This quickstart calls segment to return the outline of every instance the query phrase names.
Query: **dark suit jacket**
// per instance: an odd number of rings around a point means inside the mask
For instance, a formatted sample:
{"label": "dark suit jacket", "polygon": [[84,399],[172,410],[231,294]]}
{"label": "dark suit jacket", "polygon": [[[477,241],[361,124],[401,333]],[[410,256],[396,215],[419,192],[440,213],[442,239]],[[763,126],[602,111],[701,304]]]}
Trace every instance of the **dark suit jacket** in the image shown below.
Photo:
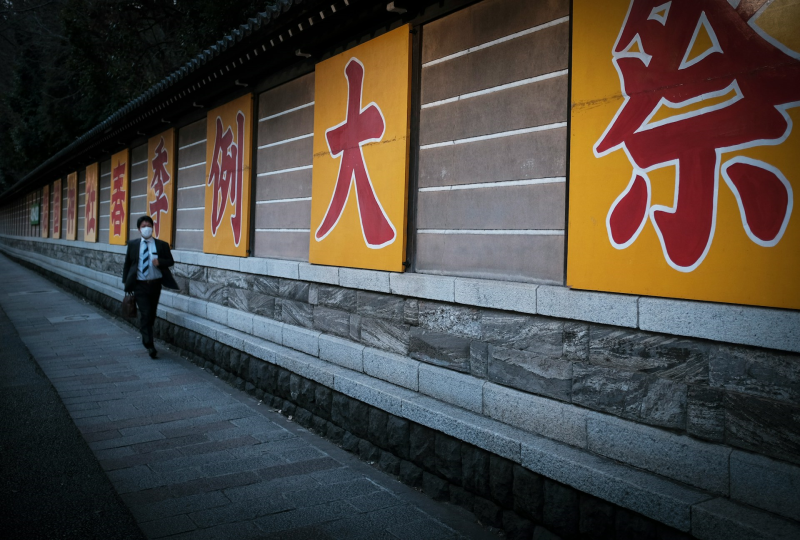
{"label": "dark suit jacket", "polygon": [[[132,291],[136,285],[140,247],[141,239],[136,239],[128,242],[127,249],[122,278],[126,292]],[[155,239],[156,248],[159,265],[158,268],[162,275],[162,285],[171,289],[180,289],[172,275],[169,269],[174,263],[169,244],[159,239]]]}

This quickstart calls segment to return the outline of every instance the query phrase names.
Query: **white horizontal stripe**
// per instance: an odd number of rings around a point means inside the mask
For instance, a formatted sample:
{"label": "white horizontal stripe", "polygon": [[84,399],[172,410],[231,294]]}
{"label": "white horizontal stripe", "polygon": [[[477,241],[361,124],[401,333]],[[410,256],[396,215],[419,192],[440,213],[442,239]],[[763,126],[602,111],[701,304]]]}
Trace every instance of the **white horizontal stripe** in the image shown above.
{"label": "white horizontal stripe", "polygon": [[199,210],[203,210],[206,208],[204,207],[194,207],[190,208],[178,208],[177,211],[188,211]]}
{"label": "white horizontal stripe", "polygon": [[108,176],[112,175],[111,174],[109,171],[108,173],[102,174],[101,173],[100,178]]}
{"label": "white horizontal stripe", "polygon": [[256,232],[284,232],[305,233],[309,233],[311,229],[255,229]]}
{"label": "white horizontal stripe", "polygon": [[141,195],[138,195],[129,197],[132,199],[144,197],[148,196],[145,194]]}
{"label": "white horizontal stripe", "polygon": [[497,229],[483,230],[475,230],[467,229],[459,230],[437,229],[420,229],[416,232],[423,234],[467,235],[518,235],[547,236],[564,235],[564,230],[514,230],[510,229],[506,230]]}
{"label": "white horizontal stripe", "polygon": [[568,70],[562,70],[545,74],[530,78],[501,85],[483,90],[460,95],[455,97],[426,104],[421,107],[423,109],[434,107],[458,101],[472,98],[520,86],[522,86],[562,76],[568,75]]}
{"label": "white horizontal stripe", "polygon": [[132,183],[138,182],[143,180],[147,180],[147,179],[146,175],[145,177],[135,178],[137,179],[132,179],[131,182]]}
{"label": "white horizontal stripe", "polygon": [[304,166],[285,169],[256,174],[259,177],[268,176],[280,174],[290,172],[303,170],[312,169],[314,165],[307,165],[309,166]]}
{"label": "white horizontal stripe", "polygon": [[100,232],[105,232],[109,231],[109,229],[99,229]]}
{"label": "white horizontal stripe", "polygon": [[86,206],[84,205],[79,205],[79,208],[83,208]]}
{"label": "white horizontal stripe", "polygon": [[205,186],[204,182],[203,184],[199,184],[195,185],[182,187],[178,188],[179,192],[181,190],[185,190],[198,188],[201,187],[205,187]]}
{"label": "white horizontal stripe", "polygon": [[178,148],[179,151],[196,145],[204,143],[208,140],[207,139],[203,139],[203,140],[198,141]]}
{"label": "white horizontal stripe", "polygon": [[306,108],[312,106],[316,103],[313,101],[312,102],[293,108],[259,119],[259,123],[268,120]]}
{"label": "white horizontal stripe", "polygon": [[443,62],[505,42],[560,24],[565,23],[569,21],[569,17],[567,16],[513,34],[473,47],[458,52],[423,64],[423,68],[431,66]]}
{"label": "white horizontal stripe", "polygon": [[105,218],[110,217],[110,215],[100,215],[99,218]]}
{"label": "white horizontal stripe", "polygon": [[203,165],[205,165],[205,162],[200,162],[195,164],[182,167],[179,167],[178,169],[179,171],[188,169],[196,167]]}
{"label": "white horizontal stripe", "polygon": [[145,159],[145,160],[134,163],[133,162],[131,166],[136,166],[145,163],[147,163],[147,159]]}
{"label": "white horizontal stripe", "polygon": [[551,178],[545,178],[521,180],[504,181],[480,183],[442,186],[420,188],[418,192],[450,191],[455,190],[464,190],[503,187],[543,184],[558,183],[565,183],[565,177],[555,177]]}
{"label": "white horizontal stripe", "polygon": [[420,146],[421,150],[440,147],[474,142],[530,133],[561,128],[568,126],[566,122],[559,122],[561,123],[550,124],[528,128],[496,133],[488,135],[479,136],[462,139],[431,144]]}
{"label": "white horizontal stripe", "polygon": [[313,137],[314,133],[305,134],[300,136],[287,139],[264,145],[258,147],[258,150],[267,148],[277,146],[296,141],[308,138]]}
{"label": "white horizontal stripe", "polygon": [[201,232],[204,230],[202,229],[176,229],[177,232]]}
{"label": "white horizontal stripe", "polygon": [[100,191],[109,190],[110,188],[110,186],[106,186],[108,187],[101,188]]}
{"label": "white horizontal stripe", "polygon": [[[132,212],[131,211],[130,216],[143,215],[146,213],[144,212]],[[131,230],[135,230],[136,229],[135,227],[131,227]]]}
{"label": "white horizontal stripe", "polygon": [[257,200],[256,204],[270,204],[288,202],[311,201],[311,197],[303,197],[299,198],[290,198],[270,200],[258,201]]}

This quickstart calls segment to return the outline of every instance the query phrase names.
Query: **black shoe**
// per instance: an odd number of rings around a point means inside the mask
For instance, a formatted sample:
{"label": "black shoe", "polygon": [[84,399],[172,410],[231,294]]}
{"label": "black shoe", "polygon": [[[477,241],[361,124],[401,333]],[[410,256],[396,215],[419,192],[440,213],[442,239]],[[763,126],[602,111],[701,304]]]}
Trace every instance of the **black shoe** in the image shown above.
{"label": "black shoe", "polygon": [[156,359],[157,357],[157,350],[153,347],[152,346],[147,348],[149,355],[152,359]]}

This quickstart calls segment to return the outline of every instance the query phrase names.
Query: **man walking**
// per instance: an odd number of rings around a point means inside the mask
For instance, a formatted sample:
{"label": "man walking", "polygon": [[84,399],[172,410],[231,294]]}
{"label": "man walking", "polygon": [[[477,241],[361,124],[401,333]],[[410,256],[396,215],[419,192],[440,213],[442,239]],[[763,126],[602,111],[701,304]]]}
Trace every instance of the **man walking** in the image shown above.
{"label": "man walking", "polygon": [[136,223],[142,238],[129,241],[123,271],[123,281],[126,294],[133,292],[140,316],[140,326],[143,344],[151,357],[155,359],[157,355],[153,339],[153,331],[162,285],[171,289],[179,289],[169,269],[174,263],[168,243],[152,237],[153,231],[153,220],[148,216],[141,216]]}

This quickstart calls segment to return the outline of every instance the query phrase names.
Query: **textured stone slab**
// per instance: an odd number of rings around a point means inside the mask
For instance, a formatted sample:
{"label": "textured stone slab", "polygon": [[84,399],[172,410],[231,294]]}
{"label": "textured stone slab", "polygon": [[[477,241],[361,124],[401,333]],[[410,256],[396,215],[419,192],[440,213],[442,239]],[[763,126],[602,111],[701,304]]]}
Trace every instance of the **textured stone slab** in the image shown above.
{"label": "textured stone slab", "polygon": [[429,364],[445,367],[452,370],[466,373],[470,371],[470,340],[454,335],[420,329],[415,327],[411,329],[409,351],[411,357]]}
{"label": "textured stone slab", "polygon": [[457,278],[455,282],[455,302],[461,304],[514,311],[522,313],[536,313],[536,290],[539,286],[525,283],[516,283],[478,279]]}
{"label": "textured stone slab", "polygon": [[730,392],[725,392],[723,399],[725,414],[725,442],[730,445],[800,465],[800,423],[795,419],[800,418],[800,407],[782,402]]}
{"label": "textured stone slab", "polygon": [[405,299],[396,296],[370,292],[357,291],[357,313],[362,316],[389,320],[400,323],[404,322]]}
{"label": "textured stone slab", "polygon": [[587,419],[588,446],[589,450],[616,460],[719,494],[727,495],[729,488],[729,457],[731,452],[730,448],[698,441],[689,437],[642,425],[609,416],[593,413]]}
{"label": "textured stone slab", "polygon": [[723,391],[719,389],[693,385],[688,388],[687,403],[687,416],[686,429],[689,434],[715,442],[723,442],[725,433],[725,413],[723,405]]}
{"label": "textured stone slab", "polygon": [[319,352],[319,340],[320,332],[287,324],[283,326],[282,339],[282,345],[303,352],[312,356],[318,356]]}
{"label": "textured stone slab", "polygon": [[685,384],[647,374],[597,366],[580,362],[573,362],[573,373],[572,401],[583,406],[652,425],[674,428],[684,429],[686,424],[687,388]]}
{"label": "textured stone slab", "polygon": [[280,309],[280,317],[283,322],[289,325],[301,326],[307,328],[313,328],[314,324],[313,315],[313,305],[303,302],[285,299],[280,299],[276,304],[277,307],[279,301]]}
{"label": "textured stone slab", "polygon": [[419,301],[419,323],[420,327],[437,332],[453,334],[476,339],[481,339],[481,310],[467,307],[428,301]]}
{"label": "textured stone slab", "polygon": [[364,373],[382,380],[387,381],[402,387],[417,391],[419,390],[419,362],[415,361],[403,356],[370,348],[365,348],[363,352],[363,357]]}
{"label": "textured stone slab", "polygon": [[227,323],[230,327],[248,334],[253,334],[253,315],[250,313],[246,313],[236,309],[228,309],[228,319]]}
{"label": "textured stone slab", "polygon": [[557,357],[562,355],[564,343],[564,322],[547,318],[496,311],[487,311],[482,314],[481,321],[481,340],[493,345],[514,349],[524,350],[547,356]]}
{"label": "textured stone slab", "polygon": [[490,381],[524,391],[565,401],[570,401],[573,371],[572,363],[561,358],[559,346],[558,356],[550,356],[493,346],[488,347],[488,377]]}
{"label": "textured stone slab", "polygon": [[692,535],[700,540],[727,540],[736,539],[759,540],[795,540],[800,537],[800,526],[795,522],[789,522],[766,513],[733,503],[725,499],[717,498],[695,505],[692,510]]}
{"label": "textured stone slab", "polygon": [[319,339],[319,355],[320,359],[360,372],[364,372],[363,356],[364,346],[345,339],[329,336],[322,334]]}
{"label": "textured stone slab", "polygon": [[307,263],[299,263],[298,267],[299,275],[299,279],[310,282],[323,283],[334,285],[339,285],[339,268],[337,267],[315,265]]}
{"label": "textured stone slab", "polygon": [[285,326],[284,323],[258,316],[254,316],[253,321],[253,332],[255,336],[281,345],[283,341],[282,333]]}
{"label": "textured stone slab", "polygon": [[783,516],[792,519],[800,519],[800,467],[773,460],[765,457],[734,450],[731,455],[730,462],[730,482],[731,498],[745,503]]}
{"label": "textured stone slab", "polygon": [[668,481],[660,477],[633,469],[593,455],[583,451],[550,441],[539,439],[532,443],[524,441],[521,447],[521,464],[530,470],[594,496],[634,511],[683,531],[689,531],[691,524],[691,509],[693,505],[707,499],[708,495]]}
{"label": "textured stone slab", "polygon": [[589,346],[589,361],[597,365],[617,368],[630,371],[639,371],[686,383],[708,383],[709,358],[715,354],[717,346],[691,339],[674,336],[668,336],[635,330],[629,330],[613,327],[592,325]]}
{"label": "textured stone slab", "polygon": [[637,327],[638,319],[637,302],[639,298],[634,296],[573,290],[564,287],[548,286],[542,285],[537,290],[537,313],[544,315],[562,318],[573,319],[633,328]]}
{"label": "textured stone slab", "polygon": [[360,317],[360,339],[366,345],[377,348],[404,355],[408,353],[410,337],[410,326],[379,319]]}
{"label": "textured stone slab", "polygon": [[575,446],[585,448],[587,444],[586,429],[586,421],[589,411],[550,399],[525,393],[488,382],[483,387],[484,402],[483,413],[489,417],[529,432],[541,435]]}
{"label": "textured stone slab", "polygon": [[207,268],[207,280],[209,284],[215,284],[242,289],[247,289],[252,287],[252,276],[248,274],[240,272],[217,268]]}
{"label": "textured stone slab", "polygon": [[380,380],[354,373],[336,375],[334,381],[334,389],[352,398],[379,408],[394,415],[402,416],[402,402],[409,399],[413,399],[416,393]]}
{"label": "textured stone slab", "polygon": [[357,291],[338,287],[319,285],[317,288],[317,304],[333,308],[351,312],[355,312],[357,307]]}
{"label": "textured stone slab", "polygon": [[329,387],[333,387],[335,375],[340,368],[298,351],[284,349],[278,351],[276,355],[276,364],[296,374],[314,381]]}
{"label": "textured stone slab", "polygon": [[800,353],[800,311],[784,310],[656,298],[641,298],[639,305],[639,328],[660,332],[776,349]]}
{"label": "textured stone slab", "polygon": [[194,298],[190,298],[188,301],[188,306],[187,312],[193,315],[200,317],[206,317],[206,310],[208,302]]}
{"label": "textured stone slab", "polygon": [[718,348],[709,360],[710,365],[709,382],[710,386],[732,391],[793,403],[800,403],[800,356],[793,354],[782,354],[773,351],[723,345]]}
{"label": "textured stone slab", "polygon": [[313,328],[327,334],[331,334],[346,338],[350,337],[350,313],[317,305],[313,310]]}
{"label": "textured stone slab", "polygon": [[420,298],[452,302],[454,301],[454,285],[455,279],[451,277],[405,273],[394,273],[390,275],[390,284],[392,293],[397,295]]}
{"label": "textured stone slab", "polygon": [[421,393],[477,413],[482,413],[482,389],[485,381],[478,379],[469,375],[457,373],[447,369],[424,365],[419,365],[419,389]]}
{"label": "textured stone slab", "polygon": [[368,290],[387,293],[391,292],[389,277],[389,273],[370,270],[363,270],[347,268],[339,268],[339,285],[349,288],[355,289]]}

